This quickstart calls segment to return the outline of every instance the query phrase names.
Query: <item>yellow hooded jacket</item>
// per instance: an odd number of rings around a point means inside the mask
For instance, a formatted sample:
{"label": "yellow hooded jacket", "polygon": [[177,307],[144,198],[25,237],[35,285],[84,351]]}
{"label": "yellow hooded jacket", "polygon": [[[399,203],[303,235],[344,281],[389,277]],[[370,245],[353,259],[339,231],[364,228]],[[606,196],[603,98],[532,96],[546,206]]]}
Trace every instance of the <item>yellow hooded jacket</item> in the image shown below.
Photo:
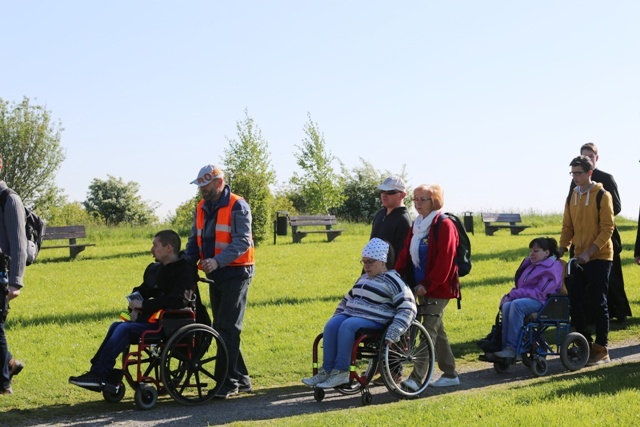
{"label": "yellow hooded jacket", "polygon": [[596,200],[598,192],[603,188],[601,183],[594,182],[591,188],[586,193],[581,193],[579,187],[574,188],[567,204],[565,205],[562,228],[559,246],[568,250],[570,244],[574,244],[576,257],[594,244],[598,247],[598,251],[593,254],[590,259],[613,260],[613,247],[611,239],[614,228],[614,219],[612,199],[611,194],[606,190],[602,196],[599,213]]}

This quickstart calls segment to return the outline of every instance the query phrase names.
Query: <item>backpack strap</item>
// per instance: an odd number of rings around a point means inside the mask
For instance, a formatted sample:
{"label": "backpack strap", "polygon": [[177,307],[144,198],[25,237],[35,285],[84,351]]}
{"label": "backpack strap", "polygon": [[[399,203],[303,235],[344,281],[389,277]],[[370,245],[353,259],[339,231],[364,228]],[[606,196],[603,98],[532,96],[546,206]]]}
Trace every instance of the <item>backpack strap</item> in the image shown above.
{"label": "backpack strap", "polygon": [[4,214],[5,207],[7,200],[8,196],[11,194],[18,194],[10,188],[7,188],[6,190],[1,193],[0,194],[0,208]]}

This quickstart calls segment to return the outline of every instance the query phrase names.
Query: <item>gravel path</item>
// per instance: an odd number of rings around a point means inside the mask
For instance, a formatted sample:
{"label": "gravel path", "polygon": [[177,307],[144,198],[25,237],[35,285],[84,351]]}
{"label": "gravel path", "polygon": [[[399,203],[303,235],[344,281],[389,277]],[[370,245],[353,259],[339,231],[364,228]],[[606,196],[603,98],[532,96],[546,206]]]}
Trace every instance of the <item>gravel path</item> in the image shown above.
{"label": "gravel path", "polygon": [[[106,412],[101,414],[80,415],[88,409],[79,404],[77,408],[78,416],[50,419],[33,420],[22,424],[28,426],[49,427],[53,426],[70,427],[81,427],[110,425],[119,426],[191,426],[222,425],[235,421],[264,420],[276,420],[284,417],[337,410],[362,406],[360,396],[343,396],[329,390],[324,400],[319,403],[314,400],[312,390],[301,385],[262,390],[221,401],[216,401],[201,406],[189,407],[178,404],[167,397],[161,398],[156,407],[148,411],[141,411],[134,408],[129,389],[125,402],[113,405],[105,404]],[[460,372],[461,386],[447,389],[428,388],[425,392],[423,398],[446,393],[461,393],[512,382],[526,380],[532,377],[531,372],[521,364],[511,367],[508,373],[498,375],[491,364],[479,362],[466,365]],[[610,351],[612,362],[607,365],[640,361],[640,339],[616,344]],[[380,405],[397,401],[383,386],[371,388],[373,399],[372,405]],[[549,361],[549,375],[570,374],[566,372],[558,357],[551,357]],[[579,371],[598,369],[598,366]],[[95,411],[93,402],[91,412]]]}

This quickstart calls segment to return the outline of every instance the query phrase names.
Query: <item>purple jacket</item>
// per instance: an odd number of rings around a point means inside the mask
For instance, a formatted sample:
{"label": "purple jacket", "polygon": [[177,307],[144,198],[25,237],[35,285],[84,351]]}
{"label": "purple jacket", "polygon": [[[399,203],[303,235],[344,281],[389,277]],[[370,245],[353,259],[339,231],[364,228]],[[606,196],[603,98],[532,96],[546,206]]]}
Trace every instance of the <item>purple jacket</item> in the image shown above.
{"label": "purple jacket", "polygon": [[530,258],[525,258],[516,272],[515,279],[516,285],[505,297],[503,302],[509,301],[521,298],[529,298],[534,299],[542,303],[546,301],[548,295],[559,292],[562,287],[564,268],[562,263],[553,255],[543,261],[536,264],[532,264]]}

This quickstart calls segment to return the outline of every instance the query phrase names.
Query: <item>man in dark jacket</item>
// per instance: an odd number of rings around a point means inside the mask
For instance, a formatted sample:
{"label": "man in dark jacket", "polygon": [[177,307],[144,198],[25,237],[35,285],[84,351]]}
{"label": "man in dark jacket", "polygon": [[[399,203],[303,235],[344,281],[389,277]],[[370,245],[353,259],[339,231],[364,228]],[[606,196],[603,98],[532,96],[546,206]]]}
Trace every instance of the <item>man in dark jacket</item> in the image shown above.
{"label": "man in dark jacket", "polygon": [[195,287],[197,286],[198,276],[196,267],[179,255],[181,242],[178,234],[171,230],[164,230],[156,233],[151,251],[155,259],[160,264],[152,264],[147,267],[142,285],[133,289],[141,295],[142,299],[130,299],[129,306],[131,313],[131,321],[113,323],[96,354],[92,359],[90,371],[80,376],[73,376],[69,378],[69,383],[95,391],[100,391],[109,380],[117,358],[130,344],[134,340],[139,339],[143,332],[157,328],[157,313],[164,309],[178,309],[190,306],[193,302]]}
{"label": "man in dark jacket", "polygon": [[396,176],[390,176],[384,180],[384,182],[377,187],[380,192],[382,207],[376,214],[373,221],[370,239],[377,237],[389,243],[393,249],[394,257],[397,257],[404,244],[404,241],[410,229],[412,221],[407,208],[404,205],[404,200],[406,196],[406,189],[405,184],[401,178]]}
{"label": "man in dark jacket", "polygon": [[[614,256],[609,279],[609,288],[607,297],[609,314],[610,318],[616,318],[619,323],[624,323],[627,317],[632,315],[629,303],[624,287],[624,281],[620,256],[622,249],[622,244],[620,235],[617,228],[615,228],[611,238],[614,250]],[[596,164],[599,158],[597,146],[593,142],[588,142],[583,145],[580,150],[580,154],[590,158],[594,167],[592,174],[592,181],[601,183],[606,191],[610,193],[612,198],[614,215],[618,215],[621,210],[621,201],[616,182],[612,175],[597,168]],[[573,192],[575,184],[572,179],[569,194]],[[569,252],[573,256],[573,247]]]}
{"label": "man in dark jacket", "polygon": [[[9,302],[18,297],[23,286],[23,279],[27,258],[27,240],[25,232],[25,210],[21,199],[16,193],[10,193],[7,197],[4,205],[0,211],[0,252],[3,257],[2,276],[0,286],[0,395],[8,395],[13,393],[11,386],[11,379],[21,371],[24,365],[19,361],[13,358],[9,350],[5,330],[5,323],[9,309]],[[0,193],[8,191],[8,187],[4,181],[0,179]],[[0,173],[3,167],[3,159],[0,153]]]}

